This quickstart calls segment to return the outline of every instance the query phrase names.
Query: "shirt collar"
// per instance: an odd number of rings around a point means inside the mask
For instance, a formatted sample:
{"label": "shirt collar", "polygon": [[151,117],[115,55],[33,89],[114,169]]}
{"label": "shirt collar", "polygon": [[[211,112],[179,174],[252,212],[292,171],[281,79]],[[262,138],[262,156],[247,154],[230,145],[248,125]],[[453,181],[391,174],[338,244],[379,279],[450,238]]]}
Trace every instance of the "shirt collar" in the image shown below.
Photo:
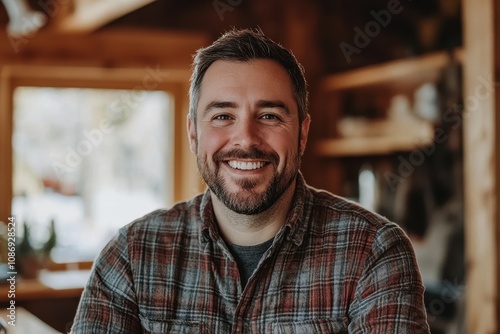
{"label": "shirt collar", "polygon": [[[288,229],[287,239],[293,241],[298,247],[302,243],[309,219],[312,206],[312,194],[305,182],[301,173],[299,172],[296,179],[296,187],[290,211],[284,225],[280,230],[277,235],[284,233],[283,229]],[[202,197],[200,205],[201,230],[200,239],[201,243],[206,243],[211,239],[215,241],[222,239],[220,235],[213,210],[210,190],[207,188]]]}
{"label": "shirt collar", "polygon": [[203,244],[209,241],[209,239],[215,240],[220,238],[220,234],[215,219],[215,215],[213,209],[211,197],[209,188],[207,188],[203,194],[200,206],[201,229],[200,240]]}
{"label": "shirt collar", "polygon": [[309,218],[312,210],[312,194],[307,185],[300,171],[296,179],[296,188],[292,202],[291,208],[284,226],[290,230],[287,238],[293,242],[298,246],[302,244],[305,233],[308,227]]}

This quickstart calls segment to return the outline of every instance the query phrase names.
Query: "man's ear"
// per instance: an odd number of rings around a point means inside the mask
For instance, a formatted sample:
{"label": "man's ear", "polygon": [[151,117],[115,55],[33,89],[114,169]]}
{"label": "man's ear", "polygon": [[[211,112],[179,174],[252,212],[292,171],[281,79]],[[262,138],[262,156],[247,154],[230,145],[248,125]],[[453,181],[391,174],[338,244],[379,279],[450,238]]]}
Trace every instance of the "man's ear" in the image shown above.
{"label": "man's ear", "polygon": [[307,115],[303,121],[301,127],[300,145],[299,146],[300,150],[300,154],[303,154],[306,148],[306,145],[310,126],[311,118],[309,114],[307,114]]}
{"label": "man's ear", "polygon": [[187,130],[189,143],[190,149],[192,153],[196,154],[196,146],[197,140],[196,127],[195,123],[191,118],[189,114],[187,117]]}

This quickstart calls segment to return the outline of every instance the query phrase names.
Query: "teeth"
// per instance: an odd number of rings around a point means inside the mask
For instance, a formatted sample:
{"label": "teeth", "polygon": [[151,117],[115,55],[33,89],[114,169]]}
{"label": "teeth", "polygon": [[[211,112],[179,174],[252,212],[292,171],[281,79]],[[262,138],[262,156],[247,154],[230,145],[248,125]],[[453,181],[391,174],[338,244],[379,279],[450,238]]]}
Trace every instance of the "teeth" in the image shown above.
{"label": "teeth", "polygon": [[243,170],[254,170],[260,168],[262,168],[265,164],[265,162],[245,162],[233,161],[229,161],[228,164],[233,168]]}

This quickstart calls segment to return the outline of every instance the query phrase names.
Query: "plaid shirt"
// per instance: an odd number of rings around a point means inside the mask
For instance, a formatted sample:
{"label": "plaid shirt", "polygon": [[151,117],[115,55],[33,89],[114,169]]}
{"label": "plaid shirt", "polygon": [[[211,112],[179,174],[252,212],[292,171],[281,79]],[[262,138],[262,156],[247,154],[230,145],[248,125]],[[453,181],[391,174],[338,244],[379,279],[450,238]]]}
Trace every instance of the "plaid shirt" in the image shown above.
{"label": "plaid shirt", "polygon": [[382,333],[429,333],[423,301],[423,287],[414,254],[409,240],[398,226],[373,213],[329,193],[308,187],[299,174],[293,206],[285,224],[278,232],[271,247],[267,250],[244,289],[241,285],[237,264],[229,251],[218,230],[214,217],[209,191],[188,202],[178,204],[171,209],[155,211],[121,229],[118,234],[106,247],[96,261],[89,281],[82,296],[72,330],[74,334],[105,333]]}

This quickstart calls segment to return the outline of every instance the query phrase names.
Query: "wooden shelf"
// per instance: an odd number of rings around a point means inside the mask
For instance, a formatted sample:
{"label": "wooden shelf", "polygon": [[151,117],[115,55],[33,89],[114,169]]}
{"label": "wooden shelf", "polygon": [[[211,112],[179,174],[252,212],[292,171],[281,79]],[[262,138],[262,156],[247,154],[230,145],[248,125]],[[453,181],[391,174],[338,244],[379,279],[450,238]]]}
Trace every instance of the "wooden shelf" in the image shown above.
{"label": "wooden shelf", "polygon": [[[413,86],[417,86],[426,82],[432,82],[437,80],[440,75],[440,69],[443,69],[450,61],[450,54],[447,52],[437,52],[426,55],[405,59],[398,60],[382,64],[370,66],[363,68],[328,76],[323,79],[320,85],[322,91],[334,91],[352,89],[373,86],[381,86],[385,84],[394,84],[398,86],[406,85]],[[463,57],[463,53],[462,49],[458,49],[452,52],[456,59],[461,62]]]}
{"label": "wooden shelf", "polygon": [[[320,90],[325,93],[335,93],[343,94],[347,91],[361,90],[364,94],[368,93],[362,89],[373,89],[379,92],[387,89],[386,95],[390,96],[399,91],[412,91],[425,83],[438,81],[442,75],[442,71],[450,62],[450,53],[443,51],[412,58],[397,60],[328,76],[323,79],[320,85]],[[358,135],[320,140],[314,144],[314,150],[319,157],[340,157],[386,155],[398,152],[408,152],[419,149],[423,146],[431,145],[434,139],[434,130],[430,124],[426,126],[414,126],[420,129],[416,133],[408,126],[408,131],[396,128],[381,135]],[[463,49],[452,50],[452,55],[460,64],[463,59]],[[331,107],[332,114],[340,114],[340,105]],[[335,116],[331,119],[335,122]]]}
{"label": "wooden shelf", "polygon": [[398,137],[390,136],[392,137],[368,137],[350,138],[328,139],[318,141],[315,146],[315,151],[318,156],[323,157],[347,157],[364,156],[385,155],[400,152],[409,152],[415,150],[420,150],[421,147],[432,144],[432,139],[428,138],[424,139],[420,138],[406,137],[402,136]]}
{"label": "wooden shelf", "polygon": [[372,120],[359,123],[354,122],[348,127],[343,127],[346,133],[343,137],[326,139],[318,141],[315,146],[316,154],[322,157],[372,156],[377,155],[384,155],[396,152],[407,152],[431,145],[435,138],[435,129],[432,123],[424,121],[392,122],[384,120]]}

